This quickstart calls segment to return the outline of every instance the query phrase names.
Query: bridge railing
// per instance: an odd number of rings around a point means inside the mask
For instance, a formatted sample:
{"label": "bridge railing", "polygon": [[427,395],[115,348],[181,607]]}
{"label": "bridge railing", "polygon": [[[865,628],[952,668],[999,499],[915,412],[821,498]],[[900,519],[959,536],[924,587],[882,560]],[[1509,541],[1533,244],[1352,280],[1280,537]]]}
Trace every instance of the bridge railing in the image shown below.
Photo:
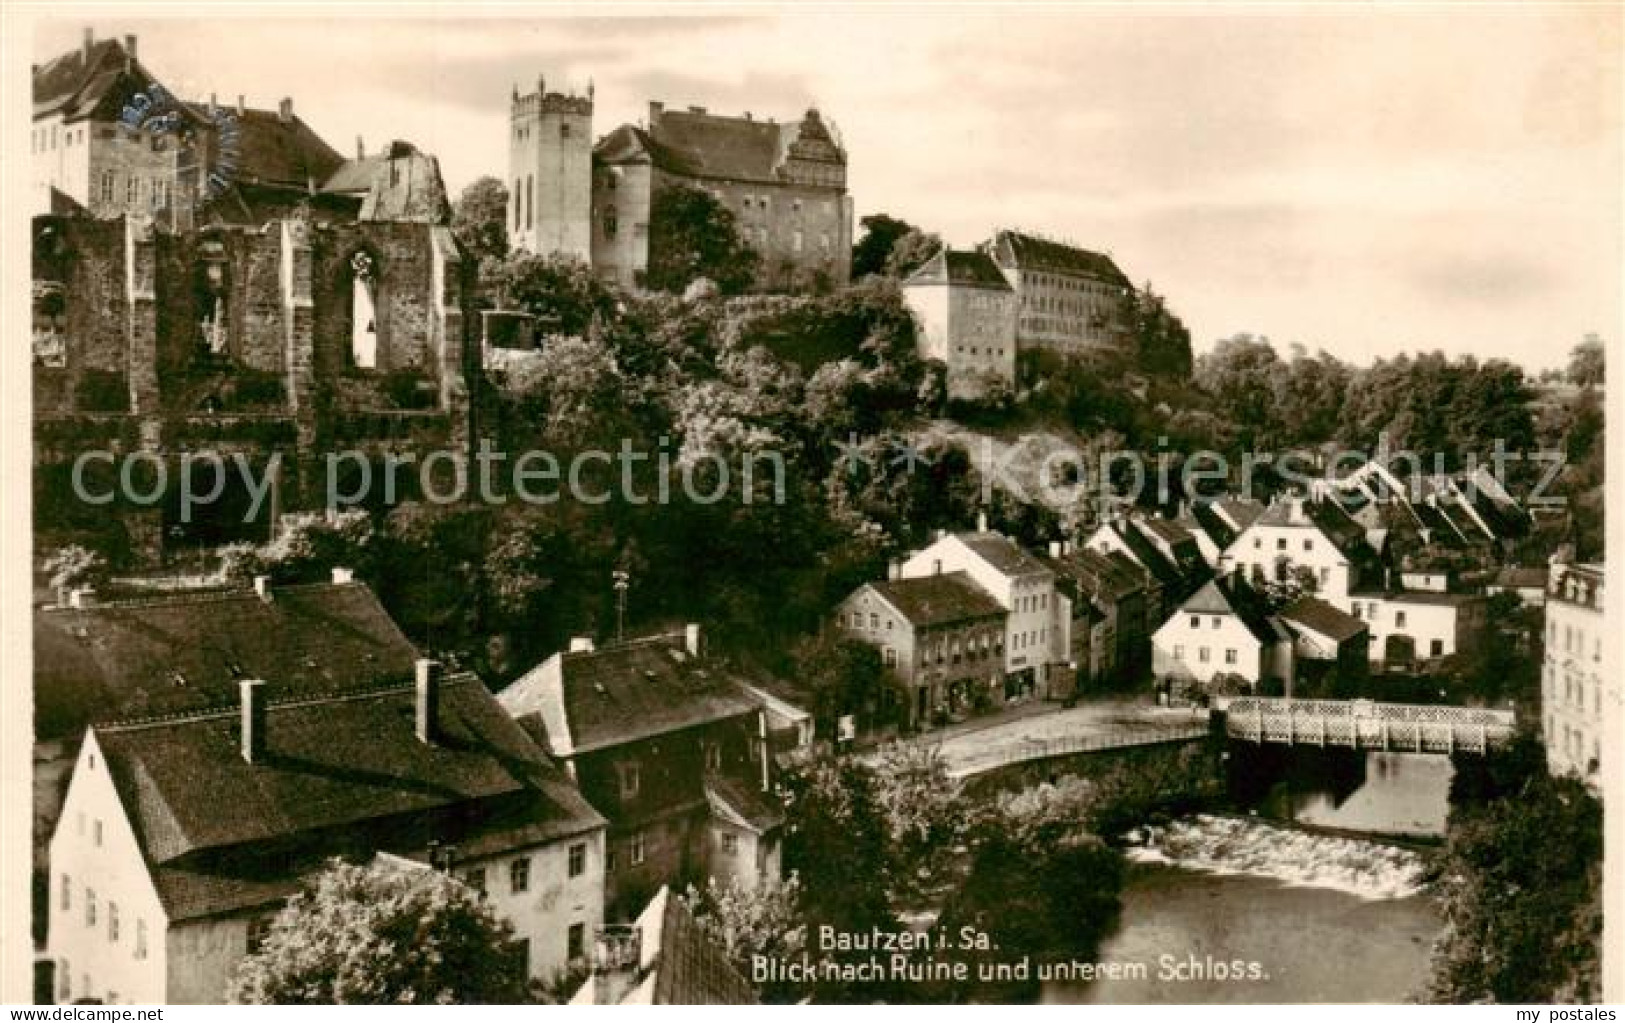
{"label": "bridge railing", "polygon": [[1232,737],[1255,742],[1337,746],[1450,753],[1459,751],[1483,752],[1511,741],[1515,725],[1513,712],[1484,708],[1391,704],[1366,701],[1291,700],[1268,698],[1244,698],[1231,701],[1227,709],[1226,731]]}

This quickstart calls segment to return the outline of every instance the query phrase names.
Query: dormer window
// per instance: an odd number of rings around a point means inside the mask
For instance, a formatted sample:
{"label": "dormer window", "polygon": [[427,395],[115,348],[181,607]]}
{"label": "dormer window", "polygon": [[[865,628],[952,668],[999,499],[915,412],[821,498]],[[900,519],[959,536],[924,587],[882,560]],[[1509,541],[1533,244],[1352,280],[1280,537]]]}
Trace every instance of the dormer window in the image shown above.
{"label": "dormer window", "polygon": [[620,795],[623,800],[635,798],[640,791],[641,779],[640,765],[635,761],[627,761],[617,765]]}

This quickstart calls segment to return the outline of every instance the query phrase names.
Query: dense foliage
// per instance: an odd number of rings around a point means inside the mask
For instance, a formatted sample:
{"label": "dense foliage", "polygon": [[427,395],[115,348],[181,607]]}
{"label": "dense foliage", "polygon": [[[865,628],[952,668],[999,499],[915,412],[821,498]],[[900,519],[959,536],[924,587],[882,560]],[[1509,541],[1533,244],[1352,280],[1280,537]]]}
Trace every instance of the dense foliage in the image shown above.
{"label": "dense foliage", "polygon": [[1602,854],[1602,809],[1599,800],[1574,778],[1552,778],[1546,773],[1538,745],[1528,743],[1501,764],[1477,768],[1456,789],[1440,871],[1440,889],[1448,928],[1434,950],[1430,1000],[1441,1003],[1562,1004],[1596,1002],[1600,997]]}
{"label": "dense foliage", "polygon": [[527,964],[509,926],[478,893],[438,870],[378,864],[362,867],[335,861],[316,877],[309,892],[295,897],[273,920],[259,950],[241,961],[229,996],[235,1004],[496,1004],[529,1001]]}
{"label": "dense foliage", "polygon": [[760,257],[741,237],[733,212],[709,193],[686,185],[668,184],[658,189],[651,200],[649,231],[649,259],[643,283],[650,290],[680,293],[699,279],[713,282],[724,294],[736,294],[750,287],[760,269]]}

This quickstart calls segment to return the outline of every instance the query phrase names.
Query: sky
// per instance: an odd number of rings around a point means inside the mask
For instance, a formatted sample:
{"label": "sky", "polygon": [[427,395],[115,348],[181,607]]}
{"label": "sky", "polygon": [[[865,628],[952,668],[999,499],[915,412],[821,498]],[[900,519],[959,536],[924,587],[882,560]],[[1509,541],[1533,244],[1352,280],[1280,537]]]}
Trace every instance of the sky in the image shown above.
{"label": "sky", "polygon": [[1241,331],[1359,362],[1419,349],[1508,358],[1534,369],[1563,364],[1571,347],[1592,331],[1617,348],[1621,318],[1621,6],[1478,7],[1158,8],[746,9],[674,17],[631,12],[608,17],[489,9],[462,17],[265,18],[214,9],[158,19],[111,15],[36,23],[36,61],[78,45],[85,24],[101,36],[137,34],[141,61],[176,93],[267,108],[290,96],[299,115],[343,155],[403,138],[438,156],[452,194],[480,175],[506,176],[508,106],[513,87],[596,88],[595,134],[645,118],[649,101],[788,120],[815,106],[837,126],[849,154],[849,185],[858,217],[885,211],[968,248],[1003,226],[1030,229],[1111,254],[1133,281],[1151,282],[1189,326],[1198,351]]}

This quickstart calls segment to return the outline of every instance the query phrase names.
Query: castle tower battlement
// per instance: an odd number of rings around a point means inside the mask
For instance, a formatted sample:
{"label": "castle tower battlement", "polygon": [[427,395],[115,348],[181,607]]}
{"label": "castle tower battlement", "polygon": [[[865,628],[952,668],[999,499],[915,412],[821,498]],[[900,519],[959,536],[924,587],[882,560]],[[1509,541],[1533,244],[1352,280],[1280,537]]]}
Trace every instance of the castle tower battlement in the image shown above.
{"label": "castle tower battlement", "polygon": [[507,221],[512,247],[540,255],[561,254],[591,262],[590,218],[591,212],[593,87],[589,85],[585,96],[547,90],[544,77],[538,76],[535,91],[523,95],[515,85],[512,96],[509,135],[510,146],[509,197]]}

